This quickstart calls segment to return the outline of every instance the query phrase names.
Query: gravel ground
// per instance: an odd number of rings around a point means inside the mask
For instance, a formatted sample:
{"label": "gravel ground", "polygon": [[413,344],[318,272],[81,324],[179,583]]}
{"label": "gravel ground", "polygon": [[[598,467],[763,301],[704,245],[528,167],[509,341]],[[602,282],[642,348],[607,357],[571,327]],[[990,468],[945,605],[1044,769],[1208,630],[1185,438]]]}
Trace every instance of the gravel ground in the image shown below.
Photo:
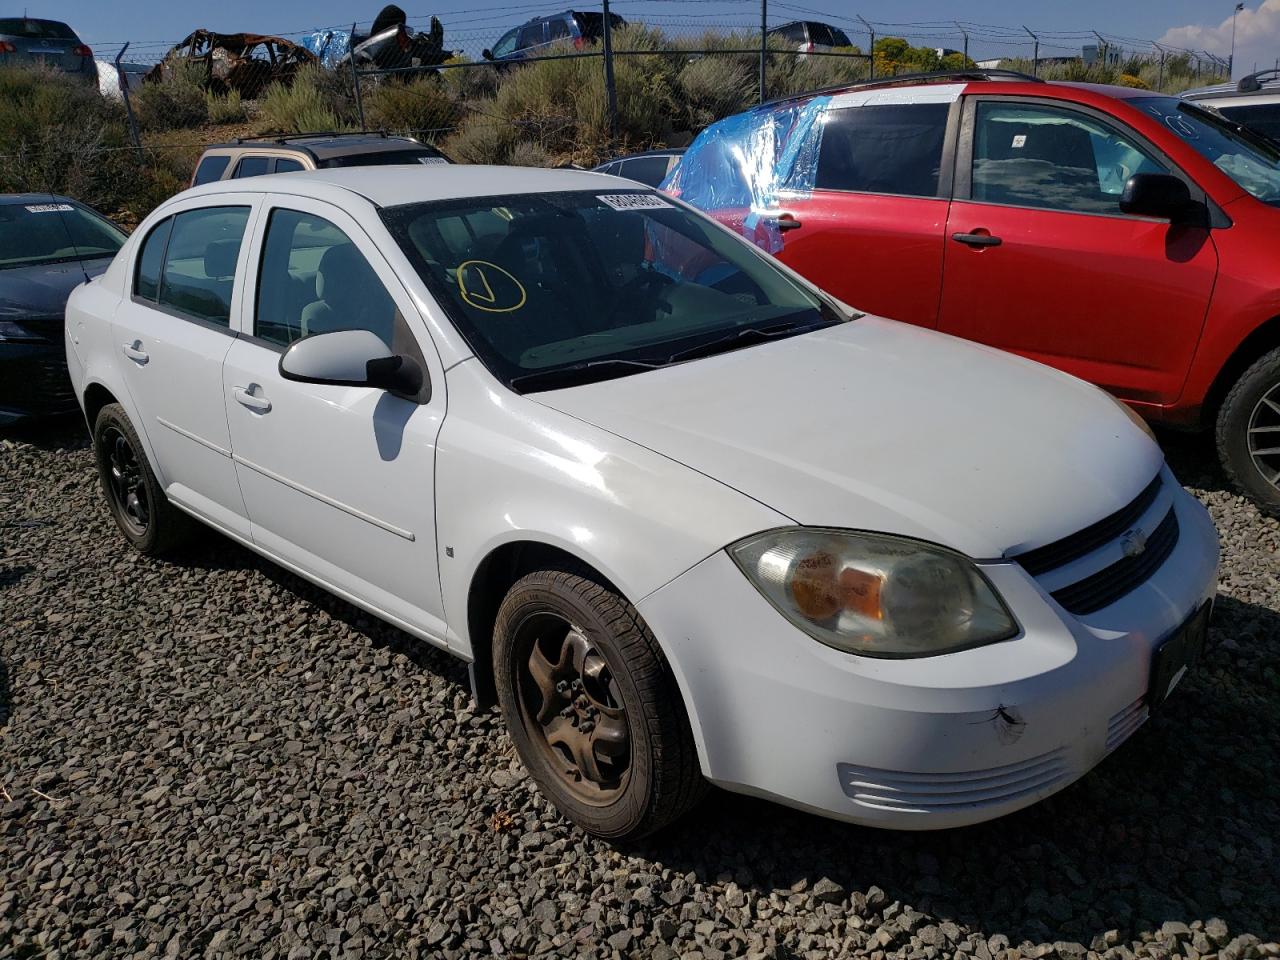
{"label": "gravel ground", "polygon": [[0,438],[0,957],[249,956],[254,958],[420,956],[844,957],[1003,960],[1025,957],[1228,960],[1280,954],[1280,815],[1275,768],[1280,754],[1280,527],[1228,491],[1202,440],[1167,438],[1173,468],[1211,508],[1226,552],[1211,652],[1163,712],[1085,779],[1038,806],[990,825],[938,834],[891,834],[839,824],[715,791],[691,817],[666,834],[624,852],[590,839],[558,819],[523,774],[496,715],[472,711],[464,667],[214,535],[176,563],[145,560],[127,550],[101,502],[83,428],[74,421]]}

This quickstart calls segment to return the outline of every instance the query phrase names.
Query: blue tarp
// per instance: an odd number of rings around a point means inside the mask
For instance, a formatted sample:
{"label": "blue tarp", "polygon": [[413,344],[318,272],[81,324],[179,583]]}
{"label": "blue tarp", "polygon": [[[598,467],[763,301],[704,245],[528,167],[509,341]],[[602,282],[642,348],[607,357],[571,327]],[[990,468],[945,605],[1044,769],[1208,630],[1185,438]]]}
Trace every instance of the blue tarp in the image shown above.
{"label": "blue tarp", "polygon": [[351,31],[338,29],[318,30],[302,38],[301,45],[317,56],[326,68],[334,69],[350,50],[351,42]]}
{"label": "blue tarp", "polygon": [[[764,218],[765,236],[760,235],[761,216],[776,207],[775,196],[780,188],[805,194],[813,190],[821,138],[820,126],[831,98],[824,95],[804,101],[789,101],[774,105],[767,105],[722,120],[707,127],[688,148],[678,165],[659,188],[704,211],[743,209],[746,213],[742,234],[775,253],[782,248],[781,234],[769,218]],[[818,126],[819,136],[809,135]]]}

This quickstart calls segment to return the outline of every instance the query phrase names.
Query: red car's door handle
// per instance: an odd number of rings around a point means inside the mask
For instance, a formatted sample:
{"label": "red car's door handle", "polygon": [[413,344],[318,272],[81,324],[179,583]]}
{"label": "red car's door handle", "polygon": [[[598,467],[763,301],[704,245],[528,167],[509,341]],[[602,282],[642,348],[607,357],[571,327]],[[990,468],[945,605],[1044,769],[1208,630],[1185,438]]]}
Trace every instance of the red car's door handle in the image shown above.
{"label": "red car's door handle", "polygon": [[972,247],[992,247],[1000,245],[1002,242],[1001,238],[985,233],[965,233],[959,232],[951,235],[953,240]]}
{"label": "red car's door handle", "polygon": [[774,220],[777,226],[780,231],[787,231],[797,229],[802,226],[802,222],[796,218],[791,214],[781,214]]}

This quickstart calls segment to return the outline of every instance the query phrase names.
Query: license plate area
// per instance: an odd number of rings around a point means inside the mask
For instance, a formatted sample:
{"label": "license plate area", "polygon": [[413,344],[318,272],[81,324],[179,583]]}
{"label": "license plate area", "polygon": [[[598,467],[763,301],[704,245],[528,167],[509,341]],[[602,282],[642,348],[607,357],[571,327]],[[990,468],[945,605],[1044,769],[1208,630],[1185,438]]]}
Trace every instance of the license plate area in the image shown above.
{"label": "license plate area", "polygon": [[1206,602],[1186,621],[1159,644],[1153,655],[1147,699],[1149,708],[1154,710],[1164,703],[1185,675],[1198,661],[1204,649],[1212,606],[1211,602]]}

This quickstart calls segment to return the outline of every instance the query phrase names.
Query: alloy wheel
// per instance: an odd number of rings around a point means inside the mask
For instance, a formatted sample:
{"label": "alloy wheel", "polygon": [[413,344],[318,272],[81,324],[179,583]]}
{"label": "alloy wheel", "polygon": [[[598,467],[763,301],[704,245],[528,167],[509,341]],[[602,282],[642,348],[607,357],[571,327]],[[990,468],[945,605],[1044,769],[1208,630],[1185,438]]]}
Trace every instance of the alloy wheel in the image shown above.
{"label": "alloy wheel", "polygon": [[103,432],[103,445],[107,460],[110,491],[120,515],[133,532],[140,536],[145,534],[150,523],[151,513],[144,475],[136,453],[127,437],[116,427],[112,426]]}
{"label": "alloy wheel", "polygon": [[542,614],[527,619],[517,636],[520,706],[527,730],[552,771],[575,796],[587,803],[603,806],[612,802],[626,789],[631,763],[631,740],[628,722],[617,682],[602,652],[577,627],[554,615]]}
{"label": "alloy wheel", "polygon": [[1247,432],[1247,445],[1253,464],[1266,481],[1274,487],[1280,488],[1280,383],[1278,383],[1260,398],[1250,416]]}

